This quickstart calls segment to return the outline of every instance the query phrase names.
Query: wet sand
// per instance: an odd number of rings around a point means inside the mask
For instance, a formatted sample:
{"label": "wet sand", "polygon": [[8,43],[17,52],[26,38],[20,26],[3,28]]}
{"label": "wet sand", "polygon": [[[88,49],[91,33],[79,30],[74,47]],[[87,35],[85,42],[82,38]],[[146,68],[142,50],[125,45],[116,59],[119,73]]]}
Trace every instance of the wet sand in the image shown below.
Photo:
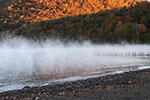
{"label": "wet sand", "polygon": [[150,100],[150,69],[145,69],[139,71],[129,72],[113,75],[111,75],[95,78],[83,80],[80,80],[72,82],[68,82],[60,84],[49,85],[40,87],[29,87],[27,86],[22,89],[23,90],[18,90],[0,93],[0,100]]}

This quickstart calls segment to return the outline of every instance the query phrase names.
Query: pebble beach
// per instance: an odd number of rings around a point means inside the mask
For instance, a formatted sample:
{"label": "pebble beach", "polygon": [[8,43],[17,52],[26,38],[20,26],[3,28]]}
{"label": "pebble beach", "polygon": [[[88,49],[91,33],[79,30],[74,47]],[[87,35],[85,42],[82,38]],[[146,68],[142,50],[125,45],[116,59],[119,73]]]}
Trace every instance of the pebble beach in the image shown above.
{"label": "pebble beach", "polygon": [[142,69],[144,70],[132,71],[119,74],[105,76],[96,78],[92,78],[88,79],[75,81],[71,82],[65,82],[65,83],[49,85],[37,87],[31,87],[27,86],[20,90],[16,90],[4,92],[0,93],[0,100],[150,100],[150,69]]}

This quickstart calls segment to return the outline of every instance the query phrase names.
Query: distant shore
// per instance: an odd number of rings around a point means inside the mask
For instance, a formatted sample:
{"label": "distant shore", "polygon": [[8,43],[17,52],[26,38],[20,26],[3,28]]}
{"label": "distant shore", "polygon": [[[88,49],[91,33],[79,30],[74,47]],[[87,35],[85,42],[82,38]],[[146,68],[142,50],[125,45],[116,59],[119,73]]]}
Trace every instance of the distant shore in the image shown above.
{"label": "distant shore", "polygon": [[95,78],[88,79],[84,80],[80,80],[72,82],[68,82],[60,84],[50,85],[39,87],[29,87],[27,86],[25,87],[21,90],[17,90],[0,93],[0,100],[150,100],[150,69],[145,69],[143,70],[130,72],[120,73],[122,74],[111,75]]}

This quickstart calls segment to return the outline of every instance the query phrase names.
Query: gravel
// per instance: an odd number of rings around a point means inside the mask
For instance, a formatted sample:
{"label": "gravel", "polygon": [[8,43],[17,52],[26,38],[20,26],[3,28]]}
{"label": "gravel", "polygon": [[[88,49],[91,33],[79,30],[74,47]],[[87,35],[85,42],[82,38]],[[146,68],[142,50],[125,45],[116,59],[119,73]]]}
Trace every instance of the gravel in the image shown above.
{"label": "gravel", "polygon": [[150,100],[150,69],[143,69],[145,70],[127,72],[119,74],[114,75],[110,75],[101,77],[88,79],[84,80],[80,80],[76,81],[63,83],[59,84],[50,85],[39,87],[31,87],[27,86],[25,87],[21,90],[17,90],[0,93],[0,100]]}

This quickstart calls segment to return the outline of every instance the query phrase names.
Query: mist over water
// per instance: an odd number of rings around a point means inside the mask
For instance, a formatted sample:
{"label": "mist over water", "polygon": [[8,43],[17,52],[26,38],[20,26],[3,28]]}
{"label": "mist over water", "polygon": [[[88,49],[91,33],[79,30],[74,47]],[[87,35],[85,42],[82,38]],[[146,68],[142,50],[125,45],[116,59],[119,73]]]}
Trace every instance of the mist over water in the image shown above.
{"label": "mist over water", "polygon": [[86,42],[81,44],[77,44],[71,43],[64,44],[59,41],[55,41],[49,40],[43,43],[38,43],[34,42],[23,39],[21,40],[5,40],[1,42],[0,43],[0,92],[13,89],[17,89],[18,84],[24,84],[20,86],[22,86],[29,85],[27,84],[34,83],[39,83],[46,82],[54,80],[66,78],[70,77],[81,76],[100,74],[110,72],[122,70],[126,69],[127,70],[130,68],[136,68],[149,65],[149,57],[134,57],[133,58],[132,53],[149,53],[150,51],[150,45],[110,45],[106,44],[101,45],[97,45]]}

